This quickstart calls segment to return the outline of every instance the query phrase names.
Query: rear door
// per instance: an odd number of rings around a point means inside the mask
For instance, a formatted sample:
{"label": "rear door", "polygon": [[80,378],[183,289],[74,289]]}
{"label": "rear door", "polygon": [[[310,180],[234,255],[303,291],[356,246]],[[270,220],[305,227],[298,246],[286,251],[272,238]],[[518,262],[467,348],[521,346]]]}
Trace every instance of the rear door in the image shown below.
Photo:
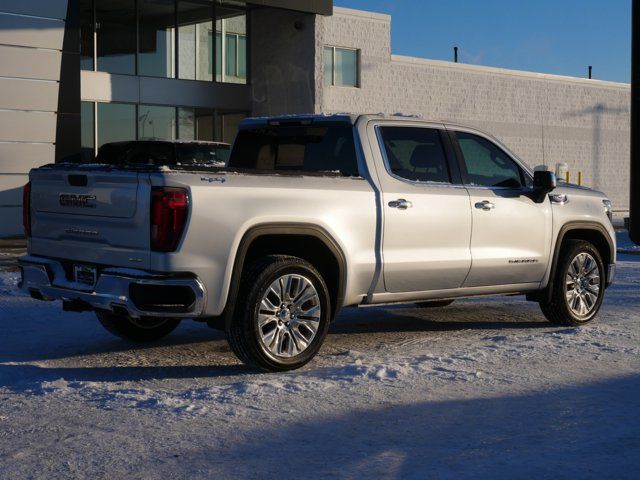
{"label": "rear door", "polygon": [[385,288],[389,292],[398,293],[460,288],[468,273],[471,265],[470,241],[471,235],[471,213],[468,193],[456,178],[460,176],[452,160],[454,156],[443,125],[409,124],[388,122],[375,126],[375,137],[380,145],[381,161],[377,163],[379,180],[382,189],[384,225],[382,246]]}
{"label": "rear door", "polygon": [[127,266],[137,268],[147,268],[149,261],[149,229],[148,204],[150,196],[150,188],[146,180],[141,183],[137,172],[83,167],[73,170],[56,167],[33,170],[31,174],[32,192],[32,227],[31,252],[35,255],[119,266]]}
{"label": "rear door", "polygon": [[473,219],[473,225],[471,243],[472,267],[464,286],[471,287],[533,283],[540,282],[544,277],[550,253],[552,226],[552,215],[550,201],[548,197],[543,204],[537,204],[526,195],[532,184],[532,178],[508,153],[489,138],[472,131],[460,130],[452,133],[455,147],[459,157],[463,178],[470,196]]}

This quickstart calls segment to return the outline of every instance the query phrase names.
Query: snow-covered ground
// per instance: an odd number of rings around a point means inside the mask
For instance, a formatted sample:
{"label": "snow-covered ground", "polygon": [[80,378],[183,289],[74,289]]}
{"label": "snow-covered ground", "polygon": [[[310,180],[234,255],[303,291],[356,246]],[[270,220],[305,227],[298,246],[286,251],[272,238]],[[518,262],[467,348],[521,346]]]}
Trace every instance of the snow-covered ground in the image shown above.
{"label": "snow-covered ground", "polygon": [[175,334],[158,344],[141,348],[123,342],[104,332],[92,315],[62,313],[58,305],[33,301],[16,290],[17,273],[0,273],[0,478],[427,478],[639,478],[640,459],[640,256],[621,256],[618,283],[609,291],[600,319],[585,328],[560,328],[547,325],[537,306],[514,297],[460,301],[443,310],[421,310],[405,307],[345,310],[334,326],[318,359],[300,372],[264,376],[247,371],[231,354],[222,334],[195,323],[184,323]]}

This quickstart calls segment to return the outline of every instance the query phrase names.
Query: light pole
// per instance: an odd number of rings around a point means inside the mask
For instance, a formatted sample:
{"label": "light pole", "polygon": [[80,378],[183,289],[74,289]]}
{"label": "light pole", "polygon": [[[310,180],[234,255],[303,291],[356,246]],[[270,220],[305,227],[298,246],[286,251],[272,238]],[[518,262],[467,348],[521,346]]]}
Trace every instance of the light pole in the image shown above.
{"label": "light pole", "polygon": [[630,177],[630,225],[629,229],[631,238],[636,244],[640,245],[640,0],[633,0],[632,7],[632,72],[631,95],[631,154]]}

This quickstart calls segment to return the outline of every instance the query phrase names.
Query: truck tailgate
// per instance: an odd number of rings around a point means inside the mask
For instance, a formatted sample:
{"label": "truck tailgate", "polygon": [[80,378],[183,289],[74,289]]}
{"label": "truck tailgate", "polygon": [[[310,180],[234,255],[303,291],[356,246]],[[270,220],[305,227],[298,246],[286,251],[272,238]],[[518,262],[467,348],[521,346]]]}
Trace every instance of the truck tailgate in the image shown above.
{"label": "truck tailgate", "polygon": [[72,260],[96,264],[137,268],[148,268],[150,235],[149,218],[150,187],[147,176],[134,171],[94,169],[80,167],[76,170],[52,167],[38,169],[30,172],[32,225],[31,252],[35,255]]}

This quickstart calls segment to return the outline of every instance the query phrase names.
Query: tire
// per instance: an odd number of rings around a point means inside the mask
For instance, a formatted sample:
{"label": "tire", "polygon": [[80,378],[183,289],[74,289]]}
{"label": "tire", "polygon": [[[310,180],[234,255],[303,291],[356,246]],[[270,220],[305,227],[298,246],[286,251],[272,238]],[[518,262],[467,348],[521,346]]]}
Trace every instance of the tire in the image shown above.
{"label": "tire", "polygon": [[97,311],[96,316],[104,328],[112,334],[118,337],[137,343],[145,343],[159,340],[167,336],[175,330],[180,323],[180,319],[160,318],[147,318],[135,319],[125,316],[103,311]]}
{"label": "tire", "polygon": [[454,303],[456,301],[452,299],[448,300],[439,300],[433,301],[419,302],[415,304],[418,308],[430,309],[431,308],[443,308],[448,306]]}
{"label": "tire", "polygon": [[[591,243],[580,240],[568,240],[562,245],[551,289],[550,296],[545,294],[539,303],[542,311],[546,318],[553,324],[567,326],[580,326],[586,324],[594,319],[598,313],[603,301],[605,290],[605,270],[601,255]],[[580,258],[585,262],[580,269]]]}
{"label": "tire", "polygon": [[238,358],[247,365],[266,372],[279,372],[299,369],[313,359],[320,349],[326,337],[332,317],[330,297],[325,281],[315,267],[308,262],[296,257],[271,255],[265,257],[250,265],[243,274],[241,282],[235,315],[227,331],[227,337],[231,348]]}

